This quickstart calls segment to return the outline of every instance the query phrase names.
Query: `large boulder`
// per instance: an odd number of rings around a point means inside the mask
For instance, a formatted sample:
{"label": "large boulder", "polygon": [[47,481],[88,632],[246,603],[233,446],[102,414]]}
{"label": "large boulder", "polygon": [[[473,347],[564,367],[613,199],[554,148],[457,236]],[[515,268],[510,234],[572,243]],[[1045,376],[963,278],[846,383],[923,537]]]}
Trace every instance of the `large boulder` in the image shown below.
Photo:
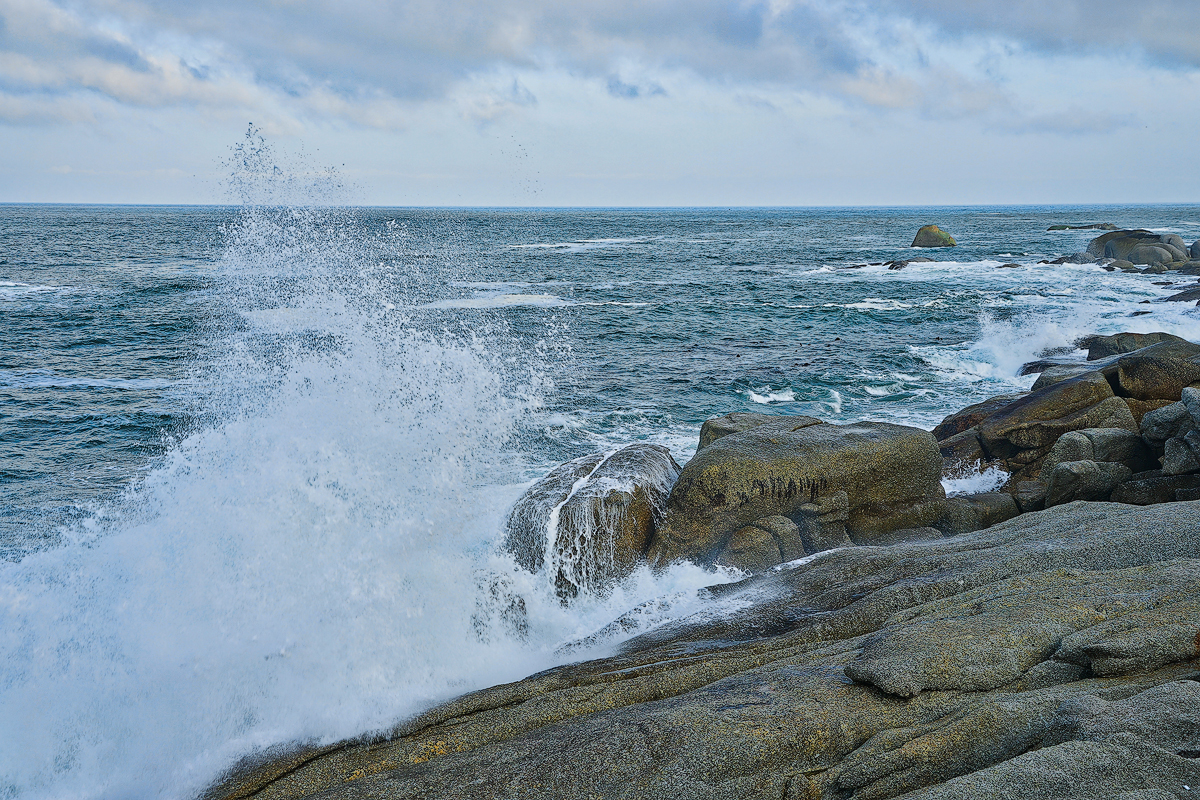
{"label": "large boulder", "polygon": [[939,442],[976,427],[984,420],[1026,395],[1028,393],[1021,393],[996,396],[972,405],[949,415],[937,426],[933,430],[933,435]]}
{"label": "large boulder", "polygon": [[1075,346],[1087,349],[1087,360],[1091,361],[1131,352],[1165,341],[1187,342],[1180,337],[1164,332],[1139,333],[1124,332],[1111,335],[1095,335],[1083,337],[1075,342]]}
{"label": "large boulder", "polygon": [[782,516],[765,517],[734,532],[714,562],[718,566],[730,567],[754,574],[762,572],[782,563],[786,563],[805,556],[807,552],[799,528],[792,520]]}
{"label": "large boulder", "polygon": [[1200,260],[1200,240],[1198,240],[1191,244],[1189,248],[1189,255],[1191,259],[1195,259]]}
{"label": "large boulder", "polygon": [[1155,463],[1154,457],[1146,443],[1137,432],[1131,430],[1102,428],[1098,429],[1084,429],[1065,433],[1056,442],[1042,464],[1042,473],[1047,476],[1058,464],[1074,461],[1110,462],[1123,464],[1135,473],[1150,469]]}
{"label": "large boulder", "polygon": [[1136,431],[1137,427],[1126,404],[1114,395],[1111,386],[1101,373],[1093,372],[1057,383],[1012,402],[979,424],[980,436],[989,452],[1008,458],[1018,450],[1050,448],[1064,432],[1085,428],[1119,428]]}
{"label": "large boulder", "polygon": [[[776,422],[780,419],[780,415],[738,412],[733,412],[720,417],[706,420],[701,427],[700,438],[698,449],[702,449],[721,437],[735,433],[739,433],[769,422]],[[822,421],[814,417],[796,416],[790,416],[796,425],[809,424],[817,424]]]}
{"label": "large boulder", "polygon": [[567,462],[531,486],[515,504],[509,515],[504,547],[523,568],[536,573],[547,569],[559,594],[566,601],[584,590],[601,593],[642,563],[670,489],[679,473],[679,467],[665,447],[651,444],[635,444],[615,451],[596,453]]}
{"label": "large boulder", "polygon": [[1099,462],[1087,460],[1058,463],[1046,478],[1044,469],[1043,478],[1047,487],[1046,491],[1045,504],[1046,508],[1079,500],[1092,501],[1108,499],[1110,494],[1117,486],[1131,477],[1133,473],[1127,466],[1113,462]]}
{"label": "large boulder", "polygon": [[774,421],[714,440],[685,465],[667,501],[667,511],[650,547],[649,557],[659,565],[686,558],[702,564],[712,563],[735,532],[765,517],[782,516],[792,519],[818,550],[847,535],[856,543],[870,543],[872,538],[897,529],[925,527],[941,517],[946,496],[940,482],[941,458],[932,435],[923,430],[886,423],[866,422],[848,425],[810,424],[810,418],[780,417]]}
{"label": "large boulder", "polygon": [[920,228],[915,237],[911,246],[924,248],[957,246],[956,240],[949,234],[941,229],[936,225],[927,225]]}

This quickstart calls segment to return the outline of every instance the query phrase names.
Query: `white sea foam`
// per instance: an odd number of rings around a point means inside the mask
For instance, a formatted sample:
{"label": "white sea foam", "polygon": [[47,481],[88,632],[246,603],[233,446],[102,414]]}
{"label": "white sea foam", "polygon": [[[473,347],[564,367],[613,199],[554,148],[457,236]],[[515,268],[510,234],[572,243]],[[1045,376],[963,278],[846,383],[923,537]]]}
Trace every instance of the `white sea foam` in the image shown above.
{"label": "white sea foam", "polygon": [[791,389],[773,390],[769,387],[764,387],[757,390],[748,390],[747,394],[750,400],[756,403],[763,404],[768,404],[795,401],[795,392]]}
{"label": "white sea foam", "polygon": [[982,470],[978,461],[973,467],[965,470],[959,476],[943,478],[941,482],[948,496],[993,492],[999,489],[1010,477],[1009,473],[998,467],[993,466]]}
{"label": "white sea foam", "polygon": [[911,309],[914,305],[892,299],[868,297],[861,301],[845,304],[826,303],[823,307],[834,307],[859,310],[893,311]]}

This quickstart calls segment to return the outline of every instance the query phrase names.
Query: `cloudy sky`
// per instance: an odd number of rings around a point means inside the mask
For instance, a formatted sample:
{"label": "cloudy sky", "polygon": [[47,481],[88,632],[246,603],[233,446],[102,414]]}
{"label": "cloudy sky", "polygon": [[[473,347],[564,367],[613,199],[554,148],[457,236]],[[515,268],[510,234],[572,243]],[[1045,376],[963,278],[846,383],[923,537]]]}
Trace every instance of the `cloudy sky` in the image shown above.
{"label": "cloudy sky", "polygon": [[336,167],[358,203],[399,205],[814,205],[1191,202],[1200,198],[1200,1],[1185,0],[539,0],[0,0],[0,201],[127,202],[218,202],[224,200],[228,159],[250,123],[302,168]]}

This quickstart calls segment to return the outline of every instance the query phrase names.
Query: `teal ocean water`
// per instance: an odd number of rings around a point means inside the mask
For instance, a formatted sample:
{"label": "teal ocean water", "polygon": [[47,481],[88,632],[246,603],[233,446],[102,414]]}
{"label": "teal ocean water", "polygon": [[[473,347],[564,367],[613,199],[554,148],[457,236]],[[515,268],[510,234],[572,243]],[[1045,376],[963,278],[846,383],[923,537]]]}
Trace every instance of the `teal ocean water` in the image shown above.
{"label": "teal ocean water", "polygon": [[[1193,304],[1156,302],[1189,278],[1106,272],[1095,265],[1038,263],[1083,249],[1097,231],[1047,231],[1049,225],[1107,222],[1200,238],[1200,208],[1183,206],[851,209],[460,209],[32,206],[0,205],[0,721],[0,797],[188,797],[245,753],[295,739],[327,740],[375,730],[461,691],[521,676],[561,661],[558,645],[596,630],[629,608],[645,604],[647,627],[684,614],[721,612],[695,599],[694,588],[734,577],[682,566],[657,576],[641,572],[609,594],[561,606],[544,576],[525,574],[495,548],[507,509],[528,483],[565,459],[639,440],[665,444],[681,464],[693,453],[702,421],[732,411],[808,414],[832,421],[878,419],[930,428],[951,410],[1032,384],[1019,366],[1049,350],[1068,355],[1081,334],[1161,330],[1200,339],[1200,311]],[[492,623],[495,582],[522,596],[530,617],[529,636],[518,639]],[[918,226],[934,222],[958,238],[957,248],[915,251],[908,246]],[[893,270],[879,263],[918,255],[935,258]]]}

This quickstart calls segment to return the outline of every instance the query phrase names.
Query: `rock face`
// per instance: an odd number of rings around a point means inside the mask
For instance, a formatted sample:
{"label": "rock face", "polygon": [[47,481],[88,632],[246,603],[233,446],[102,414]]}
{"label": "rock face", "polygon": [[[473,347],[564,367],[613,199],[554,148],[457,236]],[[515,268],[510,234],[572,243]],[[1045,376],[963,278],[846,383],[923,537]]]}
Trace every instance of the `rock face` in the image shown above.
{"label": "rock face", "polygon": [[1189,255],[1191,259],[1200,259],[1200,240],[1198,240],[1191,244],[1189,248]]}
{"label": "rock face", "polygon": [[924,248],[935,247],[943,247],[956,246],[957,243],[951,235],[942,230],[936,225],[927,225],[920,228],[915,237],[911,246]]}
{"label": "rock face", "polygon": [[383,737],[294,750],[235,769],[205,800],[325,798],[582,800],[588,798],[639,800],[786,800],[1004,798],[1015,800],[1184,797],[1200,783],[1200,502],[1143,507],[1073,502],[950,539],[882,547],[848,548],[718,589],[731,611],[672,623],[624,643],[614,656],[555,668],[518,682],[465,695],[399,725]]}
{"label": "rock face", "polygon": [[872,538],[894,530],[927,526],[941,516],[945,497],[941,484],[941,458],[932,436],[927,431],[885,423],[868,422],[842,426],[817,422],[805,417],[778,417],[773,421],[714,440],[685,465],[667,501],[667,511],[651,545],[649,556],[658,565],[685,559],[711,564],[734,532],[764,517],[788,516],[812,542],[841,541],[846,533],[855,543],[869,543]]}
{"label": "rock face", "polygon": [[532,486],[515,504],[508,519],[505,547],[522,567],[536,573],[549,567],[559,595],[567,600],[585,589],[602,593],[613,581],[625,576],[642,562],[670,488],[680,471],[666,447],[637,443],[613,452],[591,454],[562,465]]}

